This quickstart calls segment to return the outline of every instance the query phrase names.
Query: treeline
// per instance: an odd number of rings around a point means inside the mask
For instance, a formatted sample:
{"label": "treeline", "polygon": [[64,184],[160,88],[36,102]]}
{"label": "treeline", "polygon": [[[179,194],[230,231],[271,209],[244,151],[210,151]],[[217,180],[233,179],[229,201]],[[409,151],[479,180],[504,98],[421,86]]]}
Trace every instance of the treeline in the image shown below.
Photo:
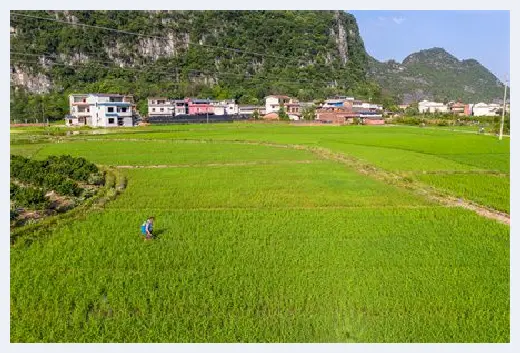
{"label": "treeline", "polygon": [[[458,126],[477,125],[485,128],[487,132],[495,133],[499,133],[501,121],[501,116],[481,116],[477,117],[473,116],[458,116],[451,114],[439,114],[435,115],[431,114],[430,115],[412,116],[406,115],[392,118],[391,121],[393,124],[414,125],[419,126],[423,125],[444,126]],[[503,133],[508,134],[510,133],[510,115],[506,114],[504,118],[504,126]]]}

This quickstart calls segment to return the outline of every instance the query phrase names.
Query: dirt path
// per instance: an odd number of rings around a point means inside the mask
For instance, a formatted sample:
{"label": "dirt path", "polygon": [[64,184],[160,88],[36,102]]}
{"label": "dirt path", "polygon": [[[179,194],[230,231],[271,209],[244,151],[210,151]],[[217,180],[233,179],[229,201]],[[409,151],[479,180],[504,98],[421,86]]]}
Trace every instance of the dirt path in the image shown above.
{"label": "dirt path", "polygon": [[510,215],[460,198],[456,198],[430,186],[409,178],[374,167],[374,166],[361,163],[357,159],[330,151],[322,148],[314,148],[314,152],[322,156],[327,159],[332,159],[347,165],[352,168],[365,175],[373,177],[386,183],[394,185],[398,187],[408,189],[419,195],[431,200],[438,202],[448,207],[461,207],[475,212],[481,216],[498,221],[503,224],[510,225]]}
{"label": "dirt path", "polygon": [[270,165],[297,164],[308,164],[315,163],[317,160],[296,160],[294,161],[266,161],[248,162],[226,163],[210,163],[188,164],[180,164],[158,165],[124,165],[114,166],[115,168],[122,169],[138,169],[171,168],[181,168],[204,167],[217,167],[240,166]]}
{"label": "dirt path", "polygon": [[435,170],[423,171],[419,170],[413,171],[398,171],[402,175],[424,175],[428,174],[439,175],[457,175],[461,174],[468,175],[493,175],[503,177],[508,177],[510,175],[497,170],[480,170],[474,169],[476,170]]}

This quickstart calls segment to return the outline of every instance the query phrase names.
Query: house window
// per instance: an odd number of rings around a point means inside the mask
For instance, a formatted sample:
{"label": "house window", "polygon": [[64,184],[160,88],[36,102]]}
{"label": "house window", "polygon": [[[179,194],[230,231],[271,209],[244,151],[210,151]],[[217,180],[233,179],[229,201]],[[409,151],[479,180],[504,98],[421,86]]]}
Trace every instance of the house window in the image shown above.
{"label": "house window", "polygon": [[122,107],[121,110],[121,112],[126,113],[127,112],[127,108],[126,107]]}
{"label": "house window", "polygon": [[110,124],[114,124],[114,118],[108,118],[108,123]]}
{"label": "house window", "polygon": [[114,107],[108,107],[107,110],[109,113],[113,113],[114,111]]}
{"label": "house window", "polygon": [[164,112],[164,108],[160,108],[160,112]]}
{"label": "house window", "polygon": [[69,124],[72,124],[73,123],[71,118],[70,120],[69,118]]}
{"label": "house window", "polygon": [[152,112],[155,112],[155,108],[152,108]]}

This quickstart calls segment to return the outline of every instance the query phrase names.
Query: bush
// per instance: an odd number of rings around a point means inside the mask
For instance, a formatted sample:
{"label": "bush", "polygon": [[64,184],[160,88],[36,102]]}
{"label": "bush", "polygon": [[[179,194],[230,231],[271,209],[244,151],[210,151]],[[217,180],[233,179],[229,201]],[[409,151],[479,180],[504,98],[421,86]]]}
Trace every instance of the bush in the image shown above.
{"label": "bush", "polygon": [[21,156],[11,155],[11,177],[19,180],[25,183],[46,188],[48,190],[53,190],[62,195],[78,196],[83,190],[77,186],[74,180],[84,181],[86,182],[91,179],[98,185],[103,182],[103,174],[93,177],[99,172],[97,167],[83,158],[75,158],[68,155],[62,156],[50,156],[44,161],[31,160]]}
{"label": "bush", "polygon": [[98,173],[90,175],[87,181],[88,184],[95,185],[103,185],[105,180],[104,179],[104,173],[100,172],[98,172]]}
{"label": "bush", "polygon": [[32,187],[23,187],[19,188],[14,196],[14,199],[17,204],[23,207],[34,208],[34,209],[43,208],[47,207],[49,204],[49,200],[45,196],[44,190]]}
{"label": "bush", "polygon": [[19,186],[13,183],[10,183],[10,194],[11,200],[17,192],[19,188]]}
{"label": "bush", "polygon": [[76,183],[70,180],[66,179],[54,188],[55,192],[61,195],[78,196],[81,194],[82,190],[80,187],[78,187]]}

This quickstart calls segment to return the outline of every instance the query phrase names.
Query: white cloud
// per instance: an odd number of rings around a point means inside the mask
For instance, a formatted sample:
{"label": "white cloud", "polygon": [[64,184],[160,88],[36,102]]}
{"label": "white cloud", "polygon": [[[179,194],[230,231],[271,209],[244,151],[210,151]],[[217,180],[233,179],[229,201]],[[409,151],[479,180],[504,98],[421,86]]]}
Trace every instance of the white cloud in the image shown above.
{"label": "white cloud", "polygon": [[405,18],[403,17],[393,17],[392,19],[394,23],[396,23],[398,25],[402,24],[405,20]]}
{"label": "white cloud", "polygon": [[378,20],[382,22],[386,20],[386,17],[380,16],[379,15]]}

